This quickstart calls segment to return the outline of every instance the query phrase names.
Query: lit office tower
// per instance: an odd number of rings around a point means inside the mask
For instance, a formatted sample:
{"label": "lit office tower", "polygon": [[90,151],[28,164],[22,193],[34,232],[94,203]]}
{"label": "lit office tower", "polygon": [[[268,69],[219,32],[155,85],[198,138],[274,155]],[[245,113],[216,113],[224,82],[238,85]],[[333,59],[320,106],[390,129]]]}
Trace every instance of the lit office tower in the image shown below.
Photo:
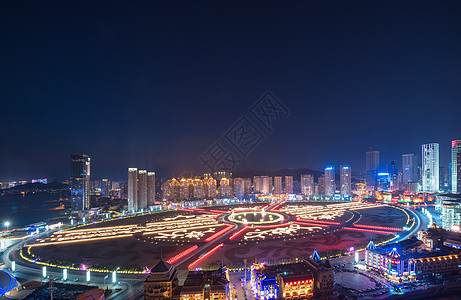
{"label": "lit office tower", "polygon": [[313,175],[307,174],[309,175],[301,175],[301,192],[303,196],[305,196],[312,197],[314,194],[314,179]]}
{"label": "lit office tower", "polygon": [[451,160],[452,166],[451,183],[452,189],[452,193],[456,193],[461,192],[459,184],[460,181],[459,176],[461,176],[458,172],[458,166],[461,162],[458,160],[458,156],[457,154],[461,152],[461,140],[453,140],[452,143],[452,162]]}
{"label": "lit office tower", "polygon": [[369,151],[367,152],[366,153],[366,178],[367,186],[372,187],[374,187],[376,183],[376,179],[377,173],[379,166],[380,161],[379,156],[379,151]]}
{"label": "lit office tower", "polygon": [[458,152],[457,155],[457,162],[458,160],[457,169],[457,180],[456,182],[457,186],[457,190],[458,192],[461,191],[461,152]]}
{"label": "lit office tower", "polygon": [[155,172],[147,172],[147,180],[148,198],[148,206],[150,206],[154,205],[155,201]]}
{"label": "lit office tower", "polygon": [[85,210],[90,208],[89,198],[90,186],[90,156],[83,154],[76,154],[71,156],[71,211],[73,216],[77,216]]}
{"label": "lit office tower", "polygon": [[334,196],[336,187],[335,186],[335,167],[333,166],[329,166],[325,168],[324,173],[324,187],[325,195],[326,197],[330,197]]}
{"label": "lit office tower", "polygon": [[423,144],[422,147],[422,192],[439,192],[439,143],[431,143],[429,144]]}
{"label": "lit office tower", "polygon": [[350,196],[351,194],[351,170],[350,166],[342,165],[344,166],[340,166],[340,191],[341,195],[346,195]]}
{"label": "lit office tower", "polygon": [[272,193],[272,177],[266,176],[261,176],[262,182],[262,194],[267,195],[271,193]]}
{"label": "lit office tower", "polygon": [[137,179],[138,172],[137,168],[129,168],[128,171],[128,211],[131,212],[137,212],[138,210],[138,177]]}
{"label": "lit office tower", "polygon": [[220,196],[223,198],[228,198],[232,197],[232,190],[230,184],[230,180],[227,178],[222,178],[220,181],[220,188],[219,186],[220,192]]}
{"label": "lit office tower", "polygon": [[244,185],[244,195],[245,199],[247,197],[249,197],[247,196],[251,194],[252,183],[251,178],[245,178],[243,179]]}
{"label": "lit office tower", "polygon": [[244,179],[240,178],[235,178],[233,182],[233,188],[235,195],[235,197],[241,200],[244,198],[245,189],[244,186]]}
{"label": "lit office tower", "polygon": [[147,170],[139,170],[138,173],[138,210],[143,209],[147,209],[148,198],[147,177]]}
{"label": "lit office tower", "polygon": [[285,193],[289,194],[293,194],[293,176],[285,176]]}
{"label": "lit office tower", "polygon": [[282,195],[282,177],[280,176],[275,176],[274,179],[274,194],[280,195],[281,193]]}
{"label": "lit office tower", "polygon": [[415,154],[403,154],[402,157],[402,163],[403,183],[406,184],[415,182],[419,181],[416,178],[417,162],[416,164]]}

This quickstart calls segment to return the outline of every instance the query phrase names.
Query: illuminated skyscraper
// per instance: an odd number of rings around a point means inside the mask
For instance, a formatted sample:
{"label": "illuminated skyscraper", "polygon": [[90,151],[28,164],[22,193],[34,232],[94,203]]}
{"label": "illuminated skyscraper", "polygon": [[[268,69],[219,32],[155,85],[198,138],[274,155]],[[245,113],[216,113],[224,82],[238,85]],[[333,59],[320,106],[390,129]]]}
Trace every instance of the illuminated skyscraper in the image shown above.
{"label": "illuminated skyscraper", "polygon": [[459,169],[458,167],[461,163],[461,162],[458,158],[458,153],[460,153],[461,151],[461,140],[453,140],[452,143],[452,159],[451,161],[452,165],[451,183],[452,189],[452,193],[456,193],[461,192],[460,180],[461,174],[459,174]]}
{"label": "illuminated skyscraper", "polygon": [[325,179],[323,175],[318,178],[318,187],[317,192],[319,197],[325,197]]}
{"label": "illuminated skyscraper", "polygon": [[257,193],[262,193],[262,185],[263,187],[262,181],[262,177],[260,176],[255,176],[254,179],[254,191],[255,195]]}
{"label": "illuminated skyscraper", "polygon": [[416,158],[415,154],[403,154],[402,157],[402,165],[403,183],[406,184],[416,182],[418,182],[417,177],[417,165]]}
{"label": "illuminated skyscraper", "polygon": [[422,147],[422,191],[425,192],[434,192],[434,193],[439,191],[439,143],[431,143],[429,144],[423,144]]}
{"label": "illuminated skyscraper", "polygon": [[220,181],[220,188],[219,186],[220,192],[220,196],[223,198],[228,198],[232,197],[232,190],[230,184],[230,180],[227,178],[222,178]]}
{"label": "illuminated skyscraper", "polygon": [[324,173],[324,187],[325,195],[326,197],[330,197],[334,196],[336,187],[335,184],[335,167],[333,166],[329,166],[325,168]]}
{"label": "illuminated skyscraper", "polygon": [[282,195],[282,177],[280,176],[275,176],[274,179],[274,194],[280,195],[281,193]]}
{"label": "illuminated skyscraper", "polygon": [[137,168],[129,168],[128,171],[128,211],[131,212],[137,212],[138,210],[138,177],[137,179],[138,172]]}
{"label": "illuminated skyscraper", "polygon": [[350,196],[351,194],[351,170],[350,166],[342,165],[344,166],[340,166],[340,191],[341,195],[345,195]]}
{"label": "illuminated skyscraper", "polygon": [[89,196],[90,192],[90,157],[85,154],[76,154],[71,156],[71,212],[73,216],[77,216],[85,210],[90,208]]}
{"label": "illuminated skyscraper", "polygon": [[366,178],[367,186],[371,187],[375,187],[376,183],[376,178],[380,163],[379,155],[379,151],[369,151],[367,152],[366,153]]}
{"label": "illuminated skyscraper", "polygon": [[195,178],[193,182],[193,198],[196,199],[202,199],[203,197],[203,182],[201,179]]}
{"label": "illuminated skyscraper", "polygon": [[180,185],[180,189],[179,196],[180,200],[188,200],[189,198],[189,184],[187,180],[188,179],[182,178],[179,183]]}
{"label": "illuminated skyscraper", "polygon": [[314,179],[313,175],[309,174],[307,175],[301,175],[301,192],[303,196],[313,197],[315,190],[314,183]]}
{"label": "illuminated skyscraper", "polygon": [[155,172],[148,172],[147,175],[147,180],[148,198],[148,206],[150,206],[154,205],[155,201]]}
{"label": "illuminated skyscraper", "polygon": [[289,194],[293,194],[293,176],[285,176],[285,193]]}
{"label": "illuminated skyscraper", "polygon": [[271,193],[272,193],[272,177],[266,176],[261,176],[262,182],[262,194],[267,195]]}
{"label": "illuminated skyscraper", "polygon": [[207,199],[211,199],[216,198],[217,194],[216,195],[217,188],[217,184],[216,179],[212,178],[213,177],[208,177],[203,180],[204,188],[204,195]]}
{"label": "illuminated skyscraper", "polygon": [[143,209],[147,209],[148,198],[147,177],[147,170],[139,170],[138,173],[138,210]]}
{"label": "illuminated skyscraper", "polygon": [[245,193],[244,184],[244,179],[240,178],[235,178],[233,182],[233,188],[235,195],[235,197],[241,200],[244,198],[244,191]]}

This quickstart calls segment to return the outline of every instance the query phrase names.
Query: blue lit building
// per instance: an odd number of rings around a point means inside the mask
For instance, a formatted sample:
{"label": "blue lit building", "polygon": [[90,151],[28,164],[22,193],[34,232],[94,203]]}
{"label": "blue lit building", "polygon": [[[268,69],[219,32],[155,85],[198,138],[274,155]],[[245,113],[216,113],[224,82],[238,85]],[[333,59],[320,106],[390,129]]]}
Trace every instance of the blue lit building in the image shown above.
{"label": "blue lit building", "polygon": [[90,204],[89,200],[90,194],[90,157],[85,154],[76,154],[71,156],[71,212],[73,217],[82,216],[84,210],[90,209]]}
{"label": "blue lit building", "polygon": [[327,296],[332,294],[334,289],[334,272],[328,260],[321,260],[317,252],[315,251],[312,259],[306,259],[296,263],[274,265],[268,266],[261,264],[254,264],[251,268],[251,286],[254,297],[261,300],[284,299],[288,300],[295,299],[309,299],[315,297]]}
{"label": "blue lit building", "polygon": [[370,268],[382,272],[389,279],[396,282],[400,282],[404,280],[417,280],[428,276],[439,277],[450,275],[459,276],[461,269],[461,255],[459,250],[445,246],[441,246],[433,250],[415,237],[397,243],[376,247],[372,241],[368,244],[365,253],[365,263]]}

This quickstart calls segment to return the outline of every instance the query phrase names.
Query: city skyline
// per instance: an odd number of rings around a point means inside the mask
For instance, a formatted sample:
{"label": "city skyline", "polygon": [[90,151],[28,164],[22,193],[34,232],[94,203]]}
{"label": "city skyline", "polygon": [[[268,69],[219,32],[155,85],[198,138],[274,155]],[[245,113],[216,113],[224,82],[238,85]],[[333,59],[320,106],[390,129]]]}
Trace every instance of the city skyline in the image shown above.
{"label": "city skyline", "polygon": [[[236,170],[297,168],[302,167],[320,170],[327,164],[347,164],[357,171],[364,169],[363,152],[371,148],[380,150],[382,162],[398,159],[404,153],[419,153],[420,144],[436,142],[440,144],[441,165],[447,168],[450,161],[450,142],[460,138],[461,126],[458,121],[461,43],[459,37],[461,3],[400,4],[397,9],[393,4],[361,3],[303,3],[296,7],[280,7],[273,4],[236,6],[214,3],[177,6],[144,3],[122,8],[116,5],[109,7],[97,2],[90,11],[82,4],[33,4],[23,7],[16,3],[5,5],[3,19],[10,29],[5,36],[4,84],[1,126],[7,135],[0,147],[0,178],[6,180],[16,178],[68,178],[69,165],[63,164],[72,153],[88,153],[93,159],[94,177],[124,179],[127,167],[136,166],[155,171],[160,177],[201,168],[200,156],[233,125],[266,90],[271,90],[291,112],[288,116],[263,133],[265,137],[238,166]],[[269,19],[281,20],[263,26]]]}

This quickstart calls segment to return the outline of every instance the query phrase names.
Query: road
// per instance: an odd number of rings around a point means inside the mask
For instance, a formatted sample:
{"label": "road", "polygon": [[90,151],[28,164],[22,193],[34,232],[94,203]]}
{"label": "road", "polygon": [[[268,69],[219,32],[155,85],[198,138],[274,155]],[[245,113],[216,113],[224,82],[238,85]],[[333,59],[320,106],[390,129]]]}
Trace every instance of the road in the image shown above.
{"label": "road", "polygon": [[[86,272],[78,270],[68,270],[68,278],[67,282],[79,284],[84,284],[95,285],[103,289],[107,287],[114,290],[120,288],[120,292],[111,295],[106,299],[125,299],[134,300],[143,299],[143,283],[148,274],[142,274],[138,275],[134,274],[117,274],[117,281],[115,284],[111,283],[111,273],[91,272],[90,277],[90,281],[86,282]],[[16,240],[8,246],[3,253],[2,258],[4,265],[3,267],[11,271],[12,261],[16,262],[16,271],[11,273],[16,277],[28,281],[48,282],[48,278],[43,278],[42,274],[42,265],[30,263],[22,260],[19,255],[19,249],[26,243],[32,240],[31,238],[20,240]],[[50,267],[46,267],[46,276],[53,276],[54,282],[62,282],[63,273],[62,269]],[[107,279],[103,278],[108,275]]]}

